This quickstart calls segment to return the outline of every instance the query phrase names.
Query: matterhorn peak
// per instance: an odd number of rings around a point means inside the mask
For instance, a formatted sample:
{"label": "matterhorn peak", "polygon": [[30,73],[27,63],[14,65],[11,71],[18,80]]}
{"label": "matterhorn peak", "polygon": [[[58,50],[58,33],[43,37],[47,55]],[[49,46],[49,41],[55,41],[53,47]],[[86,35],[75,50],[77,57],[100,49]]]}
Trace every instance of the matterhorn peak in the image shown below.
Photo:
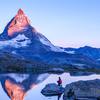
{"label": "matterhorn peak", "polygon": [[21,31],[27,29],[27,26],[30,26],[30,22],[28,18],[25,14],[22,9],[19,9],[16,15],[10,23],[8,27],[8,36],[12,36],[13,34]]}
{"label": "matterhorn peak", "polygon": [[24,35],[29,37],[30,36],[36,35],[36,33],[40,33],[33,27],[32,27],[28,18],[22,9],[19,9],[17,13],[7,25],[4,30],[2,34],[0,36],[0,40],[7,40],[15,38],[16,36],[20,34],[24,34]]}
{"label": "matterhorn peak", "polygon": [[18,14],[20,15],[21,13],[23,16],[24,12],[21,8],[18,10]]}

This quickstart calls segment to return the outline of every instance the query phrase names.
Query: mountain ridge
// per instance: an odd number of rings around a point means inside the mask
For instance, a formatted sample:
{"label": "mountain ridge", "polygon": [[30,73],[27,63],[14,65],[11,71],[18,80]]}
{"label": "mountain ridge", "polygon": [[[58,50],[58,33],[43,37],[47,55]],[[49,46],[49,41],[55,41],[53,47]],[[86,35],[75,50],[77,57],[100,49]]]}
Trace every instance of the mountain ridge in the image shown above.
{"label": "mountain ridge", "polygon": [[[39,32],[37,32],[35,28],[30,25],[29,19],[28,19],[23,11],[24,10],[19,9],[19,10],[13,19],[8,23],[4,30],[2,34],[0,34],[0,50],[2,50],[9,54],[14,55],[15,57],[15,59],[13,59],[16,63],[17,66],[17,58],[21,58],[19,59],[24,62],[24,66],[27,61],[33,62],[35,61],[39,63],[40,61],[41,65],[40,67],[43,68],[43,63],[45,67],[45,64],[58,67],[60,66],[61,68],[66,69],[87,69],[100,68],[100,63],[98,59],[100,59],[100,50],[95,48],[89,47],[87,46],[76,49],[74,48],[68,48],[58,47],[52,44],[44,35]],[[35,67],[36,69],[36,64],[35,66],[31,63],[34,69]],[[1,61],[1,66],[5,66],[3,64]],[[5,60],[5,58],[1,57],[1,59]],[[9,61],[5,61],[6,65]],[[25,61],[21,60],[24,59],[25,59]],[[26,67],[28,68],[28,65],[26,64],[27,65]],[[20,65],[18,65],[19,67],[20,69]],[[3,55],[5,55],[4,52]],[[7,60],[9,60],[8,58]],[[38,67],[37,68],[38,70]]]}

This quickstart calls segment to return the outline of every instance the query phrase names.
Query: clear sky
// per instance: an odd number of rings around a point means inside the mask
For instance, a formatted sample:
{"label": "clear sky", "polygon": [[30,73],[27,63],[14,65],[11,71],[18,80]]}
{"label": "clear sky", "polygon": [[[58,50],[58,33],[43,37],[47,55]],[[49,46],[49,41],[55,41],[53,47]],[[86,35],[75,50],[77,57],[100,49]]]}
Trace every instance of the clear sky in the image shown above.
{"label": "clear sky", "polygon": [[22,8],[31,21],[32,26],[34,26],[38,31],[42,33],[54,44],[59,46],[70,47],[79,47],[87,45],[89,46],[98,47],[100,48],[100,0],[0,0],[0,31],[1,33],[4,29],[4,28],[6,25],[16,13],[19,8]]}

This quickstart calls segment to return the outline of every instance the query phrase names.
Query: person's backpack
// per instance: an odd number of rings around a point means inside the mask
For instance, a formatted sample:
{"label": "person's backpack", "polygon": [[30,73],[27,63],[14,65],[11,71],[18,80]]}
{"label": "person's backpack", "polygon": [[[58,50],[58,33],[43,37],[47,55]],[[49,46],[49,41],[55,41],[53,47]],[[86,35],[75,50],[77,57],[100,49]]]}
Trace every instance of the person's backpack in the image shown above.
{"label": "person's backpack", "polygon": [[62,84],[62,80],[61,79],[57,81],[59,83],[57,84]]}

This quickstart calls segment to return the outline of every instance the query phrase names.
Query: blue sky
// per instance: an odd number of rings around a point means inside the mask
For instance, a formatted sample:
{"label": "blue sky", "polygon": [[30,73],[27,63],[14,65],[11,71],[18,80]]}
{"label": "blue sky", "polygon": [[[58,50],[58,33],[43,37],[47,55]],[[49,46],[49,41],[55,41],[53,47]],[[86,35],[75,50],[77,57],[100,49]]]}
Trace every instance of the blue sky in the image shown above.
{"label": "blue sky", "polygon": [[100,48],[100,25],[100,0],[0,0],[0,31],[1,33],[6,25],[16,13],[19,8],[22,8],[31,21],[32,26],[34,26],[38,31],[42,33],[54,44],[59,46],[70,47],[79,47],[87,45],[89,46],[98,47]]}

